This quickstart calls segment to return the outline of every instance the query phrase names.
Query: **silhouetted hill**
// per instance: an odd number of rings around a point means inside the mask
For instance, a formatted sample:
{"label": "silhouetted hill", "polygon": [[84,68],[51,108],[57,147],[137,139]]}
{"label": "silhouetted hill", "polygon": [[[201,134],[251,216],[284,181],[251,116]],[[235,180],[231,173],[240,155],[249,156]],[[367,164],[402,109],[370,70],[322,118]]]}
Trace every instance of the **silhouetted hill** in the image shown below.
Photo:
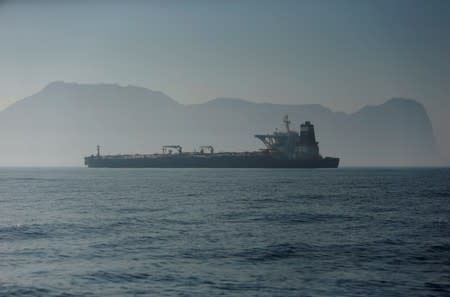
{"label": "silhouetted hill", "polygon": [[181,144],[187,151],[204,144],[214,145],[217,151],[254,150],[263,146],[252,136],[257,133],[271,133],[275,128],[282,129],[282,116],[288,114],[295,129],[305,120],[310,120],[315,124],[322,154],[342,157],[342,165],[426,165],[432,163],[436,152],[431,123],[422,104],[413,100],[396,98],[378,106],[368,106],[353,114],[332,111],[320,105],[287,105],[264,103],[256,103],[234,98],[218,98],[203,104],[185,105],[179,104],[165,94],[134,86],[123,87],[111,84],[99,84],[95,85],[53,82],[36,94],[19,101],[0,113],[0,165],[82,165],[83,157],[94,152],[96,144],[101,144],[105,153],[145,153],[158,152],[162,144]]}

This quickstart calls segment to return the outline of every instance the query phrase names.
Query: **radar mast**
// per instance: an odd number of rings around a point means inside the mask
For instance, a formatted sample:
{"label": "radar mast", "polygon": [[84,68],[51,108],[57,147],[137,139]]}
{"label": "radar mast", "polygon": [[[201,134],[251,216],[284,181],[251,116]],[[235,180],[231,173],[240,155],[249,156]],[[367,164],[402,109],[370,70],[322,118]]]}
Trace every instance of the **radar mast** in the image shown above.
{"label": "radar mast", "polygon": [[286,129],[289,134],[290,131],[290,125],[291,121],[289,120],[288,115],[285,115],[283,119],[283,121],[285,125]]}

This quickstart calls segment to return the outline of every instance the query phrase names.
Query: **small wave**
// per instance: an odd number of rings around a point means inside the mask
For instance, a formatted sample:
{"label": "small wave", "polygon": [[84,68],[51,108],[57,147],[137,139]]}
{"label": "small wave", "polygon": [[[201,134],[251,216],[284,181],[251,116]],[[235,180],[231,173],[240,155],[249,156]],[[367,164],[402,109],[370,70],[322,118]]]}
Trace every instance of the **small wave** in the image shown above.
{"label": "small wave", "polygon": [[200,193],[189,193],[184,195],[187,197],[199,197],[203,195]]}
{"label": "small wave", "polygon": [[278,185],[281,184],[294,184],[298,182],[295,180],[278,180],[276,184]]}
{"label": "small wave", "polygon": [[28,296],[33,297],[46,296],[50,296],[54,295],[50,290],[42,288],[27,286],[1,286],[0,284],[0,296],[9,296],[7,297],[16,296]]}
{"label": "small wave", "polygon": [[224,250],[218,249],[188,249],[181,253],[182,258],[193,259],[199,259],[203,260],[208,259],[224,259],[229,257],[233,255],[231,255]]}
{"label": "small wave", "polygon": [[63,179],[53,178],[48,178],[30,177],[8,177],[4,178],[0,178],[0,181],[60,181]]}
{"label": "small wave", "polygon": [[160,221],[162,224],[169,225],[200,225],[205,223],[205,221],[201,220],[186,220],[168,219],[163,219]]}
{"label": "small wave", "polygon": [[427,190],[429,189],[420,192],[421,196],[427,197],[440,198],[446,198],[450,197],[450,191],[448,190]]}
{"label": "small wave", "polygon": [[450,251],[450,243],[444,243],[440,244],[435,244],[431,246],[430,245],[429,252],[440,252],[449,253]]}
{"label": "small wave", "polygon": [[64,292],[54,290],[54,289],[50,290],[50,289],[31,286],[9,285],[0,285],[0,297],[12,297],[17,296],[24,297],[22,296],[31,297],[39,297],[43,296],[48,297],[83,297],[94,296],[93,294],[85,292],[82,294],[75,294]]}
{"label": "small wave", "polygon": [[328,194],[297,194],[293,195],[287,195],[287,200],[297,199],[308,200],[310,199],[313,200],[327,199],[331,196]]}
{"label": "small wave", "polygon": [[292,223],[312,223],[332,221],[350,221],[354,219],[354,217],[346,215],[333,214],[321,213],[323,214],[313,213],[300,213],[288,214],[282,213],[284,214],[271,214],[257,217],[252,220],[257,221],[269,222]]}
{"label": "small wave", "polygon": [[310,253],[314,250],[310,245],[304,244],[300,244],[296,245],[285,243],[287,244],[281,244],[273,245],[262,248],[256,248],[248,249],[243,252],[234,255],[240,258],[244,258],[248,261],[254,262],[269,261],[273,261],[280,260],[297,257],[301,256],[303,254]]}
{"label": "small wave", "polygon": [[150,275],[146,273],[139,273],[117,272],[101,271],[97,271],[90,274],[81,277],[85,279],[93,281],[108,282],[118,283],[125,282],[129,282],[142,281],[147,279],[151,276]]}
{"label": "small wave", "polygon": [[43,230],[43,226],[38,224],[26,225],[17,224],[12,226],[0,227],[0,241],[4,240],[8,241],[13,240],[22,240],[31,239],[44,238],[49,236],[49,234]]}
{"label": "small wave", "polygon": [[[269,290],[270,288],[271,287],[260,284],[252,284],[236,283],[226,282],[226,283],[215,285],[212,287],[225,291],[236,291],[242,293],[240,292],[247,291],[254,291]],[[254,295],[257,296],[259,295]]]}
{"label": "small wave", "polygon": [[426,263],[429,265],[437,265],[450,266],[450,259],[448,255],[450,251],[450,244],[446,243],[436,244],[427,247],[411,255],[411,262],[422,263]]}
{"label": "small wave", "polygon": [[449,286],[444,284],[440,284],[435,282],[427,282],[426,281],[425,286],[431,289],[432,291],[437,292],[449,294],[450,292]]}

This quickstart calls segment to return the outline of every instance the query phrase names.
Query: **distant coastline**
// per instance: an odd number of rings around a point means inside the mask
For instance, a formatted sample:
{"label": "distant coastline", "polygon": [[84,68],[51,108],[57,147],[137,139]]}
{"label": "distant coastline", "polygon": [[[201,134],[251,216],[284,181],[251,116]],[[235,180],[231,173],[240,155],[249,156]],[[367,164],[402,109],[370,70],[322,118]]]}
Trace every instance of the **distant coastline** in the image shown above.
{"label": "distant coastline", "polygon": [[342,155],[342,166],[413,166],[438,165],[436,143],[431,122],[423,105],[417,101],[409,99],[393,98],[378,106],[367,106],[354,113],[335,112],[318,104],[294,105],[255,103],[241,99],[219,98],[201,104],[183,105],[161,92],[130,86],[123,87],[115,84],[84,84],[53,82],[39,92],[15,103],[0,113],[0,134],[3,140],[0,149],[0,166],[26,165],[30,166],[63,165],[82,165],[79,157],[91,154],[96,144],[101,144],[108,154],[127,152],[134,153],[159,151],[161,143],[178,143],[185,147],[194,147],[199,144],[211,144],[225,151],[236,151],[253,150],[259,147],[258,141],[247,137],[261,131],[269,131],[276,127],[280,128],[279,119],[288,113],[293,121],[292,125],[298,127],[300,122],[310,120],[315,123],[323,155]]}

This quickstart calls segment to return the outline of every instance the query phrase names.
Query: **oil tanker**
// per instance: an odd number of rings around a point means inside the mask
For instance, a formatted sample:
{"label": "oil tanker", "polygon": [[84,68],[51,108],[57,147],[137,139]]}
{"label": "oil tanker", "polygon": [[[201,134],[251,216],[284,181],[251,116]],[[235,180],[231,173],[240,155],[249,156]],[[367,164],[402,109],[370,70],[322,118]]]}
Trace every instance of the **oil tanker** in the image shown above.
{"label": "oil tanker", "polygon": [[339,164],[339,158],[331,157],[322,157],[319,152],[319,147],[315,136],[314,125],[307,121],[300,125],[300,132],[290,130],[290,119],[286,115],[283,120],[286,132],[275,132],[271,134],[259,134],[254,136],[264,143],[265,148],[258,151],[248,152],[224,152],[216,153],[211,145],[201,146],[199,152],[183,152],[181,145],[164,145],[161,153],[150,154],[116,155],[101,155],[99,146],[97,146],[97,154],[85,157],[85,165],[92,168],[337,168]]}

